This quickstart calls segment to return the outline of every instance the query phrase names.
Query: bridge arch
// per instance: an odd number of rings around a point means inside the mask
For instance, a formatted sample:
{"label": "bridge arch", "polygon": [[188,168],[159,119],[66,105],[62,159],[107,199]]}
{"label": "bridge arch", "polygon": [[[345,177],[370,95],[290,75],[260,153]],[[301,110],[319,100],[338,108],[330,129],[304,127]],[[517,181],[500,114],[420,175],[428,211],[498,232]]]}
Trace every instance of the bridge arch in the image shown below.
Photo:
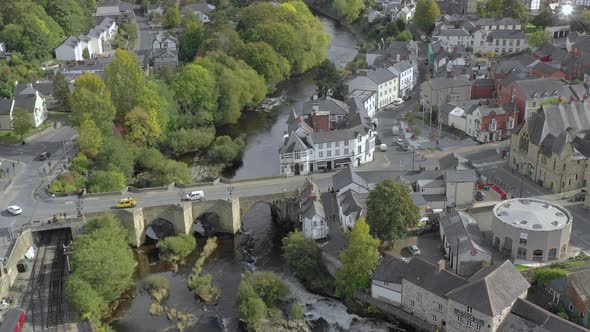
{"label": "bridge arch", "polygon": [[170,220],[163,218],[159,217],[147,224],[144,231],[145,235],[145,242],[157,242],[161,240],[166,237],[173,236],[177,234],[174,225]]}

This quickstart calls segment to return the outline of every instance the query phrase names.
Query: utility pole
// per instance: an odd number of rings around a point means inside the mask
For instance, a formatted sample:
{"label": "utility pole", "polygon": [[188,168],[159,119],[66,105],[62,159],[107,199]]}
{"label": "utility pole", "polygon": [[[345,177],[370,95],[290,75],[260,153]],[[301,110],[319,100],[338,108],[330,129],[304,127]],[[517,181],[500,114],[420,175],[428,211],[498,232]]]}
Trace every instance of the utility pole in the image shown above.
{"label": "utility pole", "polygon": [[415,169],[415,165],[414,167],[415,163],[415,148],[413,145],[412,150],[412,171],[416,170]]}

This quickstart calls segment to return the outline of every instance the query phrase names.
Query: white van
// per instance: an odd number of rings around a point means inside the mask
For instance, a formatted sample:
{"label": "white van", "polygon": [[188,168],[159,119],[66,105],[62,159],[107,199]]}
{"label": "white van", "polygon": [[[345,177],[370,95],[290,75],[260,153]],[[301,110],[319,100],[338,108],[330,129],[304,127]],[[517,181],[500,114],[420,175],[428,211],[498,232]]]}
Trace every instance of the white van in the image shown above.
{"label": "white van", "polygon": [[204,192],[202,191],[193,191],[191,192],[186,194],[184,198],[185,198],[185,200],[193,201],[200,200],[204,200],[205,198]]}

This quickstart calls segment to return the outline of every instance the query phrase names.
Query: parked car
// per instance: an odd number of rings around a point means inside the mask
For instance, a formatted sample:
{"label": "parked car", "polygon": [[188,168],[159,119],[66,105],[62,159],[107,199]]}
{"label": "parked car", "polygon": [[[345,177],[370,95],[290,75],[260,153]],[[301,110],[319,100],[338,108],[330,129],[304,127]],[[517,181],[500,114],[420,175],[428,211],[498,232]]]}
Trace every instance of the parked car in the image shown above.
{"label": "parked car", "polygon": [[397,138],[396,140],[396,144],[400,146],[403,146],[404,144],[404,140],[401,138]]}
{"label": "parked car", "polygon": [[19,206],[15,205],[10,205],[12,206],[8,206],[7,210],[10,214],[14,215],[18,215],[22,213],[23,213],[23,211]]}
{"label": "parked car", "polygon": [[412,256],[417,256],[421,254],[421,252],[417,245],[413,244],[413,245],[408,246],[408,249]]}
{"label": "parked car", "polygon": [[411,99],[413,97],[411,95],[407,95],[402,98],[404,101],[407,101]]}
{"label": "parked car", "polygon": [[484,196],[482,192],[480,191],[475,191],[475,197],[476,201],[482,201],[484,200]]}
{"label": "parked car", "polygon": [[47,160],[51,157],[51,153],[49,152],[43,152],[39,155],[38,159],[42,161]]}
{"label": "parked car", "polygon": [[203,200],[205,199],[205,195],[203,191],[193,191],[191,192],[186,194],[184,198],[186,200],[190,201]]}
{"label": "parked car", "polygon": [[401,105],[403,103],[403,99],[399,98],[397,98],[393,100],[393,105],[396,106]]}
{"label": "parked car", "polygon": [[403,151],[409,151],[410,149],[409,145],[405,144],[402,146]]}
{"label": "parked car", "polygon": [[578,192],[580,193],[576,193],[574,197],[574,201],[577,202],[581,201],[585,201],[586,196],[586,192]]}
{"label": "parked car", "polygon": [[379,147],[382,152],[384,152],[388,150],[388,146],[385,144],[380,144],[380,146]]}
{"label": "parked car", "polygon": [[121,198],[116,204],[116,208],[127,208],[134,207],[137,205],[137,201],[133,198]]}

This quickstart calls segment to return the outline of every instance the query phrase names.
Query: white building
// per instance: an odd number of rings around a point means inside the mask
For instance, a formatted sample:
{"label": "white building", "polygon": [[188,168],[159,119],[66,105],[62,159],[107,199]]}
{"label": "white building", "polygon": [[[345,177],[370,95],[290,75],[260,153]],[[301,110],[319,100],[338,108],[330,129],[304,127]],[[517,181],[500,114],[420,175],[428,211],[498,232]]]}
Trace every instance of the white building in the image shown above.
{"label": "white building", "polygon": [[303,186],[300,199],[300,220],[302,227],[303,233],[306,238],[310,238],[314,240],[322,239],[327,237],[329,229],[320,195],[318,188],[310,179],[306,179],[305,183]]}
{"label": "white building", "polygon": [[372,90],[362,90],[358,89],[349,92],[348,97],[349,99],[358,98],[362,101],[365,108],[369,117],[373,118],[375,114],[376,110],[376,91]]}
{"label": "white building", "polygon": [[30,114],[31,127],[38,128],[47,118],[48,113],[47,108],[46,97],[34,88],[32,84],[27,84],[26,88],[22,89],[15,89],[17,92],[12,99],[0,99],[0,129],[11,129],[15,110],[19,108],[23,109]]}
{"label": "white building", "polygon": [[83,61],[84,59],[83,54],[86,49],[90,58],[92,58],[102,54],[110,49],[110,40],[117,34],[117,25],[113,19],[106,17],[100,24],[92,28],[87,34],[83,34],[77,37],[73,36],[68,37],[62,44],[55,49],[56,59],[66,61]]}
{"label": "white building", "polygon": [[525,36],[524,30],[520,22],[512,18],[482,18],[475,20],[471,20],[465,16],[460,16],[456,15],[452,16],[440,16],[435,25],[435,29],[433,33],[433,41],[440,41],[447,45],[449,51],[455,47],[471,47],[474,52],[484,53],[491,52],[497,55],[508,53],[516,53],[526,49],[528,47]]}
{"label": "white building", "polygon": [[348,167],[343,170],[335,174],[332,178],[334,186],[333,187],[337,194],[338,213],[340,218],[342,229],[346,231],[352,229],[357,220],[366,215],[366,200],[368,196],[369,188],[368,183],[354,172],[352,168]]}
{"label": "white building", "polygon": [[361,90],[370,90],[376,92],[376,110],[380,110],[392,103],[397,98],[399,98],[399,84],[398,77],[388,70],[383,68],[378,69],[366,72],[366,76],[359,76],[348,82],[348,91]]}
{"label": "white building", "polygon": [[389,67],[388,70],[398,77],[399,87],[399,97],[404,97],[410,94],[411,91],[414,87],[414,69],[412,65],[409,61],[400,61]]}
{"label": "white building", "polygon": [[351,108],[349,113],[340,120],[334,121],[339,116],[334,116],[330,111],[339,112],[339,107],[331,110],[327,107],[333,107],[334,103],[326,101],[310,111],[306,110],[303,114],[292,114],[289,124],[288,133],[283,144],[279,150],[280,160],[280,173],[287,176],[298,175],[303,175],[322,170],[328,170],[349,165],[355,167],[372,161],[375,148],[375,134],[374,125],[363,106],[360,110],[358,103],[350,103]]}

